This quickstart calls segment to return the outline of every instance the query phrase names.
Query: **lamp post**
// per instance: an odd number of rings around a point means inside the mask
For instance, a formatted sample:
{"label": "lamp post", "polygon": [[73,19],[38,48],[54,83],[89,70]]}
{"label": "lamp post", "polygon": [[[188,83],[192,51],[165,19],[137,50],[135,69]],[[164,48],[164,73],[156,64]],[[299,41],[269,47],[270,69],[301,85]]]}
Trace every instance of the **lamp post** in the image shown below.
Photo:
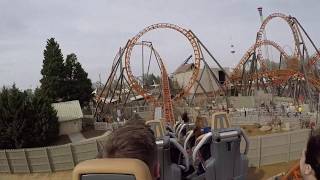
{"label": "lamp post", "polygon": [[[263,23],[264,19],[263,14],[263,10],[262,12],[263,8],[262,7],[258,7],[257,9],[259,13],[261,24]],[[271,68],[271,58],[270,60],[268,46],[265,46],[266,56],[269,61],[270,61],[270,65],[269,65]],[[264,39],[267,39],[266,30],[264,30],[263,35]],[[272,56],[272,52],[271,51],[271,56]],[[270,57],[272,58],[273,60],[273,57]]]}

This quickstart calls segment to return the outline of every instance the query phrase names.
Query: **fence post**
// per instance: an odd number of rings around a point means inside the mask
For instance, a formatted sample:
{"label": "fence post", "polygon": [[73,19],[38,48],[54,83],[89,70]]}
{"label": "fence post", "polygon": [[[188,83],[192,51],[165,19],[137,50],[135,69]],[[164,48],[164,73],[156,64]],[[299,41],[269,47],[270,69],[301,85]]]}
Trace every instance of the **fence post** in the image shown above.
{"label": "fence post", "polygon": [[257,137],[258,141],[258,147],[259,151],[258,156],[259,156],[258,160],[259,158],[258,164],[258,168],[262,167],[261,166],[261,152],[262,148],[261,143],[262,145],[261,140],[261,136],[259,136]]}
{"label": "fence post", "polygon": [[74,168],[76,164],[73,152],[72,147],[72,145],[70,144],[68,145],[69,147],[70,152],[73,165]]}
{"label": "fence post", "polygon": [[29,173],[31,173],[31,170],[28,158],[27,159],[27,154],[25,150],[26,149],[23,149],[24,155],[27,165],[28,171],[29,169]]}
{"label": "fence post", "polygon": [[50,170],[50,172],[53,172],[53,170],[50,159],[49,155],[48,150],[47,148],[44,148],[46,153],[46,158],[47,156],[48,163]]}
{"label": "fence post", "polygon": [[4,150],[5,156],[5,157],[7,161],[8,168],[10,173],[13,173],[9,159],[7,154],[6,150]]}
{"label": "fence post", "polygon": [[96,147],[97,153],[99,157],[101,155],[102,157],[102,151],[101,153],[102,147],[100,146],[103,146],[99,143],[98,139],[95,139]]}
{"label": "fence post", "polygon": [[288,134],[289,138],[289,142],[288,151],[288,163],[290,160],[291,146],[292,142],[292,138],[291,134],[293,133],[289,132]]}

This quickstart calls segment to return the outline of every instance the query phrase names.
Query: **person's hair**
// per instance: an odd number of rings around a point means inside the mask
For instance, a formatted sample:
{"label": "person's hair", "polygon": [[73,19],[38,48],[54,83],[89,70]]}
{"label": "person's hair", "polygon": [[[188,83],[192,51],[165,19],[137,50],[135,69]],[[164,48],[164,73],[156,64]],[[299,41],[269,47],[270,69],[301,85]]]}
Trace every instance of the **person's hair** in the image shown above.
{"label": "person's hair", "polygon": [[316,134],[318,135],[314,135],[310,136],[309,140],[308,140],[306,152],[305,157],[306,157],[305,162],[305,163],[310,165],[314,171],[317,179],[320,179],[320,134]]}
{"label": "person's hair", "polygon": [[188,113],[186,112],[184,112],[181,117],[182,120],[186,123],[190,122],[189,121]]}
{"label": "person's hair", "polygon": [[148,165],[151,171],[157,160],[157,149],[155,137],[153,132],[148,126],[143,123],[139,122],[135,123],[131,122],[113,131],[109,136],[103,151],[102,158],[133,158],[141,160]]}
{"label": "person's hair", "polygon": [[197,138],[203,134],[204,133],[200,130],[206,126],[206,122],[204,121],[206,121],[204,117],[198,116],[197,117],[195,123],[194,133],[195,137],[196,138]]}

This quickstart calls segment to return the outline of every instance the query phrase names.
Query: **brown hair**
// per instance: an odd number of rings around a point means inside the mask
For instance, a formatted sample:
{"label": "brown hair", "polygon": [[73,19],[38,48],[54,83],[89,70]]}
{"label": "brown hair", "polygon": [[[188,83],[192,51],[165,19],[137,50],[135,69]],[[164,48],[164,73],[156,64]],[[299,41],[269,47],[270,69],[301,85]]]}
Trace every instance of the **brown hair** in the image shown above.
{"label": "brown hair", "polygon": [[146,163],[151,170],[155,164],[157,157],[157,148],[154,134],[148,126],[141,122],[137,123],[131,122],[115,130],[109,137],[106,143],[102,157],[105,158],[133,158],[141,160]]}
{"label": "brown hair", "polygon": [[204,117],[198,116],[197,116],[195,124],[194,134],[196,139],[204,133],[200,130],[206,126],[206,119]]}

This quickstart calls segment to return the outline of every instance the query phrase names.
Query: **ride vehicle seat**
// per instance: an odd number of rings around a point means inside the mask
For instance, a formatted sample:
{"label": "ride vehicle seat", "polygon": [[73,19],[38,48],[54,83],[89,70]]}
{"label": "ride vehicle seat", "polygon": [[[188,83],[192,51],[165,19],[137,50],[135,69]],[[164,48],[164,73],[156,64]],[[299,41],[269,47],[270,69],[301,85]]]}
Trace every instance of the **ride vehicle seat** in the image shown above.
{"label": "ride vehicle seat", "polygon": [[213,114],[211,120],[211,129],[217,129],[226,128],[230,128],[231,126],[228,116],[229,115],[225,112],[217,112]]}
{"label": "ride vehicle seat", "polygon": [[[208,133],[204,135],[196,146],[193,152],[192,157],[195,162],[198,152],[205,153],[206,151],[201,152],[201,150],[204,146],[210,144],[210,158],[206,157],[204,159],[205,162],[201,164],[205,172],[191,179],[196,180],[208,179],[217,180],[231,180],[229,179],[239,180],[246,179],[247,172],[248,168],[248,162],[247,155],[249,147],[249,143],[248,139],[241,129],[237,128],[228,128],[224,129],[218,129]],[[246,145],[244,153],[240,153],[240,148],[241,136],[246,141]]]}
{"label": "ride vehicle seat", "polygon": [[171,138],[170,135],[165,132],[163,126],[163,121],[157,120],[153,120],[151,121],[147,121],[146,124],[150,126],[151,130],[153,131],[156,136],[157,142],[156,140],[157,147],[158,159],[160,166],[160,179],[163,180],[170,180],[181,179],[183,173],[188,171],[190,166],[189,162],[189,158],[186,152],[183,148],[178,142],[176,138]]}
{"label": "ride vehicle seat", "polygon": [[179,144],[175,138],[171,138],[165,135],[161,141],[157,141],[158,151],[158,158],[160,165],[160,179],[163,180],[174,180],[178,179],[178,180],[182,178],[183,173],[188,171],[190,166],[189,162],[189,158],[186,151],[183,149],[182,145]]}
{"label": "ride vehicle seat", "polygon": [[149,120],[151,121],[147,121],[145,124],[150,126],[151,130],[153,131],[156,138],[157,139],[162,139],[166,134],[166,129],[165,129],[162,121],[160,120]]}
{"label": "ride vehicle seat", "polygon": [[78,164],[74,169],[72,175],[72,180],[152,180],[149,168],[143,161],[137,159],[117,158],[109,158],[105,159],[96,159],[84,161]]}
{"label": "ride vehicle seat", "polygon": [[177,132],[177,137],[178,141],[184,143],[185,140],[187,136],[188,131],[192,129],[194,129],[195,125],[195,123],[186,123],[182,125],[179,129],[178,134]]}

